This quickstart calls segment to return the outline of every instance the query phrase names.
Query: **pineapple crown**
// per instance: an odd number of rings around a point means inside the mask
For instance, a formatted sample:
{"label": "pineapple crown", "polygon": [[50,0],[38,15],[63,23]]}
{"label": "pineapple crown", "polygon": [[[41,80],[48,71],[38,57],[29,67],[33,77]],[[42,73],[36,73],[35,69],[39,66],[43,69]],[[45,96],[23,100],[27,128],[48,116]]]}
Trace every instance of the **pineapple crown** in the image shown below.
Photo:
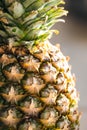
{"label": "pineapple crown", "polygon": [[3,42],[8,43],[4,40],[14,39],[14,44],[27,44],[34,43],[38,41],[42,41],[50,38],[53,32],[58,32],[54,30],[51,30],[51,27],[57,22],[62,21],[64,21],[60,19],[60,17],[67,14],[67,13],[62,6],[63,3],[64,5],[64,1],[62,0],[0,0],[0,42]]}

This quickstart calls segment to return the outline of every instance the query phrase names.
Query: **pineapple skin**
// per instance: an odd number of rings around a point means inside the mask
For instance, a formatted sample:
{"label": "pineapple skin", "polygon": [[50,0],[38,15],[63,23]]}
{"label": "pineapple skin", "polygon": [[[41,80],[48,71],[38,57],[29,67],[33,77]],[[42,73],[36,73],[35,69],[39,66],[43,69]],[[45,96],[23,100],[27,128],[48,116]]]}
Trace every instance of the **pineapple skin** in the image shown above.
{"label": "pineapple skin", "polygon": [[61,51],[59,45],[55,46],[50,43],[49,40],[51,37],[53,32],[58,33],[57,31],[50,29],[56,22],[63,21],[59,18],[67,13],[61,5],[65,3],[63,0],[0,0],[0,130],[79,130],[79,124],[80,114],[78,110],[78,105],[79,95],[75,87],[75,76],[71,74],[71,68],[69,64],[68,65],[69,57],[64,56]]}
{"label": "pineapple skin", "polygon": [[11,130],[45,130],[79,130],[79,120],[80,114],[77,109],[78,109],[78,103],[79,95],[75,88],[75,79],[73,75],[71,73],[71,69],[68,63],[69,57],[65,57],[60,50],[59,46],[57,44],[57,47],[53,45],[50,42],[46,41],[43,44],[43,42],[37,45],[35,45],[30,48],[26,48],[25,46],[17,47],[11,47],[11,49],[9,45],[0,46],[0,130],[6,130],[4,129]]}

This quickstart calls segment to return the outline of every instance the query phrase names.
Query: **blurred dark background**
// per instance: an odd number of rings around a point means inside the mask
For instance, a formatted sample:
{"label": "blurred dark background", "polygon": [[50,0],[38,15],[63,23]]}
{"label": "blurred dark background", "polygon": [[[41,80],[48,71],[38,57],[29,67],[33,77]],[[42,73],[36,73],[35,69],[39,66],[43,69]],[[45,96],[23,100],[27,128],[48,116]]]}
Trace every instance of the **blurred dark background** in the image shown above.
{"label": "blurred dark background", "polygon": [[66,7],[70,12],[72,14],[76,17],[80,18],[81,19],[82,17],[83,20],[87,20],[87,0],[66,0]]}

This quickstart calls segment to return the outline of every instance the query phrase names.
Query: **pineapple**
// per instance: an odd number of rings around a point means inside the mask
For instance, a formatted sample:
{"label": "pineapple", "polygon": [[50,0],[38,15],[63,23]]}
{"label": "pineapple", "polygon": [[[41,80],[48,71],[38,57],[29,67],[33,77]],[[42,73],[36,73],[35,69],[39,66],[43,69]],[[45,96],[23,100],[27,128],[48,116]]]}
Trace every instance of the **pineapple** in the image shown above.
{"label": "pineapple", "polygon": [[65,2],[62,0],[0,0],[0,130],[79,130],[79,123],[80,113],[78,110],[78,105],[79,95],[75,87],[75,77],[71,73],[71,68],[69,64],[68,65],[69,57],[64,56],[61,51],[59,45],[55,46],[51,44],[49,40],[51,37],[53,32],[58,33],[58,31],[49,29],[57,22],[64,21],[59,18],[67,13],[62,6]]}

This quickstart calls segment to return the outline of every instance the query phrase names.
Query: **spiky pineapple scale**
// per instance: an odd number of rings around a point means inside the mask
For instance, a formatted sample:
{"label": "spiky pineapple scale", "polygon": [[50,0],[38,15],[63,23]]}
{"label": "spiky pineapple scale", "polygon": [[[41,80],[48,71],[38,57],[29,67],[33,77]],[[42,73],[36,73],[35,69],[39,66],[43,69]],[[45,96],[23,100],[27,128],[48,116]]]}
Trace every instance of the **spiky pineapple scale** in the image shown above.
{"label": "spiky pineapple scale", "polygon": [[49,35],[54,31],[50,31],[50,27],[56,22],[58,21],[58,17],[62,16],[62,15],[66,14],[62,7],[57,7],[64,1],[60,0],[24,0],[26,1],[21,0],[17,1],[18,0],[14,0],[8,1],[10,0],[3,1],[1,0],[0,5],[0,34],[1,38],[0,53],[0,130],[79,130],[79,119],[80,115],[78,111],[78,101],[79,97],[78,93],[75,88],[75,78],[71,73],[71,69],[68,63],[69,58],[64,56],[60,50],[59,45],[55,46],[48,41]]}

